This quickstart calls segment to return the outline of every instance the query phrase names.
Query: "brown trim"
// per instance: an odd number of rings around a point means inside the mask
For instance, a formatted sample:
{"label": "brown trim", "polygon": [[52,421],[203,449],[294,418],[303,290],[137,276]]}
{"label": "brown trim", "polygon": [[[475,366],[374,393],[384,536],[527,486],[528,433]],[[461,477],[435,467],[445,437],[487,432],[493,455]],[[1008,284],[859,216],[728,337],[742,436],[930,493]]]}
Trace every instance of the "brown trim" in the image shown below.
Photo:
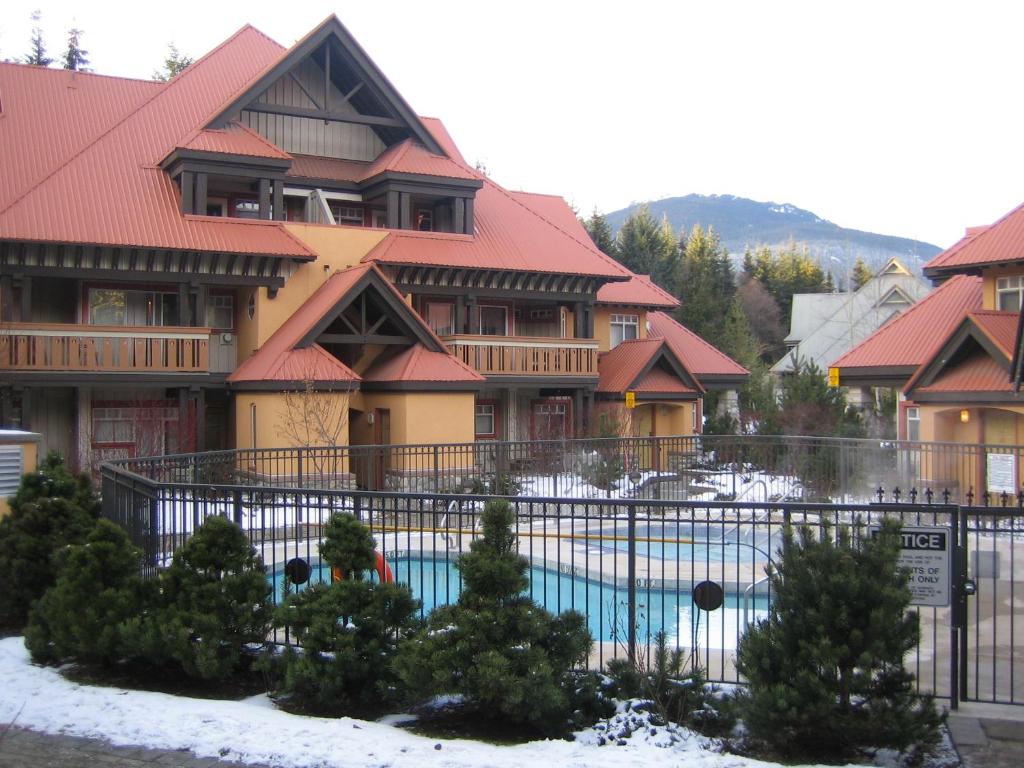
{"label": "brown trim", "polygon": [[[487,398],[489,399],[476,399],[474,403],[474,436],[476,440],[500,440],[502,432],[501,427],[501,417],[503,413],[502,402],[500,399]],[[493,407],[493,425],[494,431],[491,433],[477,433],[475,426],[475,407],[482,405],[489,405]]]}
{"label": "brown trim", "polygon": [[977,391],[965,392],[929,392],[917,390],[914,394],[913,403],[918,404],[945,403],[961,403],[967,406],[983,406],[989,404],[1024,404],[1024,393],[1012,392],[981,392]]}
{"label": "brown trim", "polygon": [[414,381],[383,382],[363,381],[360,386],[361,391],[371,391],[376,392],[385,391],[464,392],[476,392],[485,386],[485,382],[472,381],[468,382]]}

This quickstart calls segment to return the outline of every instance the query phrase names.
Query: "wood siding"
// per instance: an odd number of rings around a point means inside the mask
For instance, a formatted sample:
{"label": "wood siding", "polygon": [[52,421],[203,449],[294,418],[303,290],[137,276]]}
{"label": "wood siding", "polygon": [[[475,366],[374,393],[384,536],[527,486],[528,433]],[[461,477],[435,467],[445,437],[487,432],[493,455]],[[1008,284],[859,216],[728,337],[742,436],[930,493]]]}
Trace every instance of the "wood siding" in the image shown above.
{"label": "wood siding", "polygon": [[596,341],[564,339],[467,335],[454,335],[442,337],[452,353],[465,363],[483,375],[550,376],[598,376],[598,345]]}

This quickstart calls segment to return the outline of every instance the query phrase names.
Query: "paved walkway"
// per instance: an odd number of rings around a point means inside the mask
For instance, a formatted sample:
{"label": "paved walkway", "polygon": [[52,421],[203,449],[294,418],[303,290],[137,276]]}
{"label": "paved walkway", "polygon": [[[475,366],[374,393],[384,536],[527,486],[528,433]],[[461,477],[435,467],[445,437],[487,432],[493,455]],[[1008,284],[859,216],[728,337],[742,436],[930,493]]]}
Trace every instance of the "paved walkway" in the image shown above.
{"label": "paved walkway", "polygon": [[1024,707],[963,703],[957,712],[951,712],[948,721],[949,731],[963,762],[963,768],[1021,768],[1024,764]]}
{"label": "paved walkway", "polygon": [[113,746],[105,741],[60,735],[49,735],[14,727],[4,733],[0,732],[0,768],[126,768],[154,768],[158,766],[182,768],[262,768],[258,766],[244,766],[211,758],[195,758],[190,752]]}

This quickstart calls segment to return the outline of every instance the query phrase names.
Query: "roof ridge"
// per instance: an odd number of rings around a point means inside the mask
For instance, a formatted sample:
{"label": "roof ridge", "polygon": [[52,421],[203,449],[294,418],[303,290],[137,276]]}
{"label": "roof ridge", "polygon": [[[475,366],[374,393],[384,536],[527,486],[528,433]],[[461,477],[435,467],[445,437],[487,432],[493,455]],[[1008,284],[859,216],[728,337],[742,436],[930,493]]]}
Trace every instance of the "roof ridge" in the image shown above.
{"label": "roof ridge", "polygon": [[994,230],[1007,219],[1020,211],[1024,209],[1024,203],[1021,203],[990,224],[986,225],[981,230],[974,233],[967,233],[951,246],[931,259],[928,263],[924,265],[923,269],[935,268],[930,265],[942,258],[942,263],[935,266],[941,268],[946,261],[970,243],[975,243]]}
{"label": "roof ridge", "polygon": [[69,70],[13,61],[0,61],[0,66],[12,66],[36,71],[53,73],[54,76],[72,76],[72,71],[74,77],[83,76],[90,78],[98,78],[148,84],[158,88],[167,85],[167,81],[160,81],[149,78],[140,78],[121,75],[113,75],[81,70]]}

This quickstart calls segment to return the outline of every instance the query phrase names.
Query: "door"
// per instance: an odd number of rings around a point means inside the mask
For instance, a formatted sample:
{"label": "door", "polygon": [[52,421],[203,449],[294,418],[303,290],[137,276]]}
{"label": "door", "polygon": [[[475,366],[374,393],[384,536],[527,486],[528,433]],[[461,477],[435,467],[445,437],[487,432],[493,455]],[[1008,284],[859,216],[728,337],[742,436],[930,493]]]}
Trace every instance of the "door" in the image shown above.
{"label": "door", "polygon": [[373,468],[371,482],[371,490],[385,490],[387,476],[390,469],[390,449],[384,446],[389,446],[391,441],[390,416],[390,409],[378,408],[374,410],[374,444],[379,447],[375,449],[372,464]]}

